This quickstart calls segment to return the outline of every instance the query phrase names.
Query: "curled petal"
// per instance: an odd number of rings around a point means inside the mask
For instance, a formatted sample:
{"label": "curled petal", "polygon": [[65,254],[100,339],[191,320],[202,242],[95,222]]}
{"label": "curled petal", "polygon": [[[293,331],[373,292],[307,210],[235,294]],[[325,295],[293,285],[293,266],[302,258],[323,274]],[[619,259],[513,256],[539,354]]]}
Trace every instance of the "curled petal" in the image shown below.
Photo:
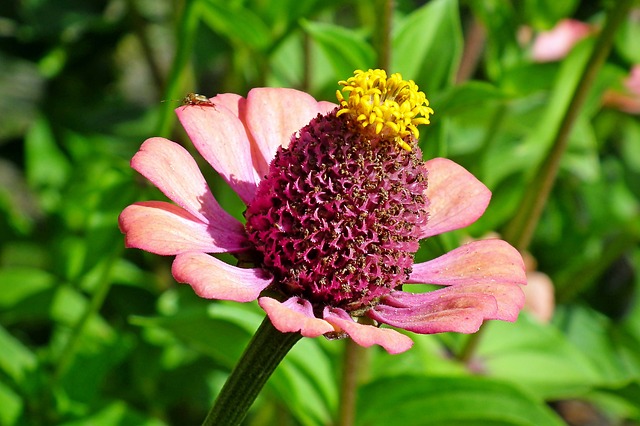
{"label": "curled petal", "polygon": [[526,279],[524,263],[519,252],[505,241],[494,239],[492,240],[480,240],[469,243],[430,261],[414,265],[408,281],[410,283],[423,283],[445,285],[457,285],[475,281],[490,282],[504,282],[522,284],[526,284]]}
{"label": "curled petal", "polygon": [[182,124],[194,145],[200,153],[229,184],[245,203],[249,203],[253,199],[259,178],[252,163],[250,142],[243,124],[234,113],[222,105],[206,106],[193,105],[176,108],[176,112]]}
{"label": "curled petal", "polygon": [[492,295],[478,293],[466,294],[441,294],[427,302],[420,300],[414,306],[402,307],[391,306],[383,303],[378,305],[368,312],[367,315],[380,322],[410,331],[423,334],[429,334],[447,332],[474,333],[479,329],[484,319],[495,317],[497,310],[496,300]]}
{"label": "curled petal", "polygon": [[247,269],[235,267],[206,254],[197,252],[189,252],[178,255],[172,264],[172,274],[178,282],[190,284],[197,295],[203,298],[212,299],[228,300],[240,302],[247,302],[257,299],[260,292],[270,285],[273,279],[262,268]]}
{"label": "curled petal", "polygon": [[334,327],[326,321],[316,318],[311,305],[308,301],[298,297],[292,297],[284,302],[280,302],[272,298],[266,297],[261,297],[258,302],[261,307],[265,310],[275,328],[284,333],[289,332],[299,332],[306,337],[317,337],[326,333],[334,331]]}
{"label": "curled petal", "polygon": [[201,221],[207,223],[213,223],[221,229],[233,229],[240,233],[243,225],[221,208],[213,196],[196,162],[182,146],[163,138],[150,138],[144,142],[140,149],[134,156],[130,165],[149,180],[169,198]]}
{"label": "curled petal", "polygon": [[489,189],[464,168],[450,160],[442,158],[435,158],[426,162],[426,166],[429,172],[428,179],[427,197],[429,201],[429,219],[419,235],[420,239],[465,227],[476,221],[484,212],[489,203],[491,196]]}
{"label": "curled petal", "polygon": [[131,248],[137,248],[161,255],[174,255],[190,251],[198,251],[211,253],[234,252],[245,250],[249,245],[242,229],[238,230],[231,227],[224,229],[219,229],[201,221],[180,207],[166,202],[151,201],[136,203],[125,208],[119,217],[119,227],[125,235],[125,246]]}
{"label": "curled petal", "polygon": [[323,314],[324,319],[338,329],[340,329],[346,333],[360,346],[367,347],[377,344],[381,346],[391,354],[395,354],[403,352],[411,348],[414,342],[408,337],[394,330],[379,328],[372,325],[366,325],[355,322],[343,309],[331,309],[326,307]]}
{"label": "curled petal", "polygon": [[525,304],[525,298],[524,293],[519,285],[510,283],[484,282],[475,282],[462,285],[456,285],[425,293],[409,293],[400,291],[396,291],[389,295],[383,302],[387,305],[397,307],[406,307],[410,308],[436,304],[446,298],[452,298],[481,297],[490,296],[495,300],[496,309],[484,312],[484,319],[495,319],[509,321],[513,322],[517,319],[519,312]]}
{"label": "curled petal", "polygon": [[[268,174],[268,167],[279,146],[287,147],[293,135],[321,112],[327,112],[336,107],[336,105],[325,102],[320,103],[307,93],[293,89],[281,88],[257,88],[250,91],[247,96],[245,122],[260,155],[260,159],[256,159],[257,168],[259,176],[264,176]],[[332,108],[327,107],[331,104]]]}

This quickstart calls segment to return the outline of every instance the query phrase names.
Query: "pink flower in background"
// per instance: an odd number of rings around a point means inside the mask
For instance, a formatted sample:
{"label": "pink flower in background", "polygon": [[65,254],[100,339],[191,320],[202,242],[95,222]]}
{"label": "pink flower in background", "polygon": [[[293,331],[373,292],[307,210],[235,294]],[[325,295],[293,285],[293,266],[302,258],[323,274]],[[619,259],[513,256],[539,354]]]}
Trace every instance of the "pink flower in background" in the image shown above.
{"label": "pink flower in background", "polygon": [[591,26],[583,22],[571,19],[563,19],[554,28],[548,31],[539,33],[534,41],[532,48],[532,56],[535,62],[546,62],[557,61],[563,59],[579,41],[591,34],[592,30]]}
{"label": "pink flower in background", "polygon": [[604,106],[617,109],[624,112],[637,115],[640,114],[640,65],[634,65],[631,69],[628,77],[623,80],[624,90],[619,90],[609,89],[604,93],[602,102]]}
{"label": "pink flower in background", "polygon": [[[466,170],[450,160],[438,158],[423,162],[417,142],[417,125],[428,123],[428,102],[412,81],[404,81],[397,73],[387,79],[383,70],[367,71],[341,83],[350,95],[347,101],[339,92],[340,105],[315,101],[310,95],[291,89],[260,88],[251,90],[246,98],[226,93],[212,98],[215,108],[192,105],[175,110],[196,149],[247,205],[245,225],[226,213],[216,201],[194,159],[178,144],[162,138],[147,139],[132,160],[132,166],[176,204],[159,201],[135,203],[124,210],[118,220],[128,246],[175,257],[172,272],[177,281],[189,284],[200,297],[245,302],[256,300],[280,332],[299,332],[304,336],[350,337],[361,346],[381,345],[390,353],[400,353],[413,346],[410,338],[382,324],[424,334],[450,331],[474,333],[486,319],[515,320],[525,300],[520,285],[526,283],[522,258],[514,248],[502,240],[484,240],[470,243],[423,264],[412,261],[421,239],[468,226],[482,215],[490,200],[490,191]],[[440,289],[424,293],[403,292],[403,284],[440,284]],[[210,253],[231,253],[251,268],[236,267],[216,259]]]}

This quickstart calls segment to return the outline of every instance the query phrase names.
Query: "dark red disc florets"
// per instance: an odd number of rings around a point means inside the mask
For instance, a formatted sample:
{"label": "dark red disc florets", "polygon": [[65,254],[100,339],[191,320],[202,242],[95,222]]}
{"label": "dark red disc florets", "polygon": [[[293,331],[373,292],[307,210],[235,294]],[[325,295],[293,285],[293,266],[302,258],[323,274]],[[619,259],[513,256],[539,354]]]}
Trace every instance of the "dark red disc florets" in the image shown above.
{"label": "dark red disc florets", "polygon": [[262,266],[275,276],[273,288],[284,296],[299,296],[310,301],[319,312],[325,306],[339,307],[356,314],[374,306],[381,297],[406,281],[413,263],[413,255],[418,249],[417,231],[426,223],[428,202],[426,198],[427,174],[419,148],[414,144],[411,152],[398,148],[394,142],[371,140],[343,116],[337,118],[334,112],[324,116],[319,115],[293,137],[289,148],[280,148],[270,165],[269,174],[260,184],[255,198],[246,211],[246,228],[249,238],[262,257]]}

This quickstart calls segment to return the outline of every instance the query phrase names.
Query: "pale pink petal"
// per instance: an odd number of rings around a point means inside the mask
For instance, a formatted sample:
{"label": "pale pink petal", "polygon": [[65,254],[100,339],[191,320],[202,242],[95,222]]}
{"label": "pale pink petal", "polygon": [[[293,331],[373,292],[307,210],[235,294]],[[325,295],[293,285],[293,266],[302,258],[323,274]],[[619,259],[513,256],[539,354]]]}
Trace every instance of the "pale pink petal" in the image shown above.
{"label": "pale pink petal", "polygon": [[408,283],[418,283],[448,285],[464,284],[475,280],[485,282],[506,282],[526,285],[525,267],[521,256],[517,250],[503,240],[491,239],[493,240],[479,240],[464,245],[433,260],[422,263],[415,264],[409,278]]}
{"label": "pale pink petal", "polygon": [[579,21],[571,19],[566,19],[560,21],[554,28],[549,31],[540,33],[536,38],[532,47],[532,56],[535,61],[542,62],[546,62],[559,60],[563,58],[569,53],[576,43],[590,34],[592,30],[589,24]]}
{"label": "pale pink petal", "polygon": [[411,293],[399,291],[395,291],[383,300],[385,305],[401,308],[418,308],[439,303],[446,298],[453,300],[457,297],[463,298],[474,297],[483,298],[490,295],[495,301],[496,310],[493,310],[495,304],[491,304],[491,311],[484,314],[484,319],[496,319],[514,322],[525,303],[525,297],[521,287],[517,284],[509,283],[485,282],[471,282],[466,284],[456,285],[424,293]]}
{"label": "pale pink petal", "polygon": [[326,307],[323,315],[325,320],[346,333],[360,346],[367,347],[377,344],[381,346],[391,354],[395,354],[403,352],[411,348],[414,342],[408,337],[394,330],[379,328],[372,325],[366,325],[355,322],[344,310],[335,308],[333,309]]}
{"label": "pale pink petal", "polygon": [[317,337],[326,333],[334,331],[334,327],[326,321],[315,317],[312,306],[308,301],[298,297],[292,297],[284,302],[280,302],[272,298],[266,297],[261,297],[258,302],[261,307],[265,310],[275,328],[284,333],[291,332],[299,332],[306,337]]}
{"label": "pale pink petal", "polygon": [[555,288],[549,276],[541,272],[535,271],[527,272],[527,285],[523,288],[526,298],[524,309],[528,311],[542,323],[549,323],[553,317],[555,306]]}
{"label": "pale pink petal", "polygon": [[131,248],[137,248],[161,255],[174,255],[190,251],[198,251],[211,253],[234,252],[245,250],[249,245],[243,232],[238,232],[231,228],[224,230],[212,229],[212,226],[203,222],[180,207],[169,203],[152,201],[136,203],[125,208],[119,217],[119,225],[121,230],[125,235],[125,246]]}
{"label": "pale pink petal", "polygon": [[383,303],[378,305],[366,314],[377,321],[410,331],[422,334],[429,334],[445,332],[473,333],[477,331],[484,320],[495,316],[497,306],[495,298],[490,295],[473,293],[474,294],[443,294],[427,303],[418,304],[410,307],[402,307],[390,306]]}
{"label": "pale pink petal", "polygon": [[640,96],[640,64],[635,65],[630,69],[629,75],[625,80],[624,84],[631,94],[638,96]]}
{"label": "pale pink petal", "polygon": [[214,107],[193,105],[180,107],[175,110],[185,130],[198,151],[229,184],[245,203],[249,203],[253,199],[259,179],[252,162],[250,142],[243,124],[233,112],[221,104]]}
{"label": "pale pink petal", "polygon": [[217,106],[223,106],[229,110],[230,110],[232,114],[241,119],[240,111],[244,111],[246,102],[245,98],[237,94],[231,93],[223,93],[219,94],[210,100]]}
{"label": "pale pink petal", "polygon": [[320,103],[307,93],[293,89],[281,88],[255,88],[248,93],[246,104],[247,108],[244,120],[257,148],[261,158],[255,158],[259,176],[264,176],[268,174],[268,167],[279,146],[287,147],[295,133],[307,124],[320,113],[324,113],[336,107],[336,105],[329,109],[330,104],[326,102]]}
{"label": "pale pink petal", "polygon": [[213,196],[197,164],[185,148],[175,143],[162,138],[152,138],[145,141],[138,152],[134,156],[131,162],[131,166],[159,188],[165,195],[194,216],[205,223],[212,223],[216,228],[241,233],[243,228],[242,224],[222,209]]}
{"label": "pale pink petal", "polygon": [[212,299],[228,300],[240,302],[248,302],[257,299],[261,291],[271,284],[273,278],[260,268],[247,269],[235,267],[206,254],[197,252],[189,252],[178,255],[175,259],[172,266],[172,274],[178,282],[190,284],[197,295],[203,298]]}
{"label": "pale pink petal", "polygon": [[426,167],[428,171],[428,181],[427,196],[429,200],[429,219],[418,236],[420,239],[465,227],[476,221],[484,212],[490,201],[491,193],[487,187],[461,166],[450,160],[442,158],[436,158],[426,162]]}

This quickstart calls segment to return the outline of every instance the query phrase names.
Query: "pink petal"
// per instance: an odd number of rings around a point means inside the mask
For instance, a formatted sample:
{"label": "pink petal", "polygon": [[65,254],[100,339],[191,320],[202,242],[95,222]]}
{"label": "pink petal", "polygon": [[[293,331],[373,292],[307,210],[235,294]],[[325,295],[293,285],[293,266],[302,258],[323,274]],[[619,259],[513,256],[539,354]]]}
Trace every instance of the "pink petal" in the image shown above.
{"label": "pink petal", "polygon": [[528,311],[542,323],[549,323],[553,317],[555,309],[555,288],[549,276],[539,271],[527,272],[527,286],[523,287],[525,295],[525,305],[524,309]]}
{"label": "pink petal", "polygon": [[391,354],[395,354],[403,352],[411,348],[414,342],[408,337],[394,330],[379,328],[372,325],[359,324],[352,319],[348,313],[341,309],[330,309],[326,307],[323,315],[325,320],[346,333],[360,346],[367,347],[377,344],[381,346]]}
{"label": "pink petal", "polygon": [[246,204],[253,199],[259,179],[252,162],[250,142],[243,124],[233,112],[221,104],[214,107],[193,105],[178,107],[176,112],[182,124],[194,145],[200,153],[229,184]]}
{"label": "pink petal", "polygon": [[377,321],[410,331],[423,334],[429,334],[447,332],[472,333],[478,331],[484,319],[494,317],[497,310],[497,306],[495,298],[487,294],[472,293],[474,294],[442,294],[427,303],[420,303],[410,307],[399,307],[380,304],[366,314]]}
{"label": "pink petal", "polygon": [[463,284],[475,281],[490,282],[506,282],[526,285],[526,279],[524,263],[519,252],[505,241],[494,239],[475,241],[462,246],[442,256],[427,262],[415,264],[409,278],[408,283],[421,283],[445,285],[454,285]]}
{"label": "pink petal", "polygon": [[230,110],[233,115],[239,118],[241,117],[240,112],[245,110],[246,100],[245,98],[237,94],[231,93],[223,93],[219,94],[210,100],[217,106],[223,106],[229,110]]}
{"label": "pink petal", "polygon": [[258,302],[261,307],[265,310],[275,328],[284,333],[291,332],[299,332],[306,337],[317,337],[326,333],[334,331],[334,327],[326,321],[316,318],[311,305],[308,301],[298,297],[292,297],[282,303],[274,299],[267,297],[261,297]]}
{"label": "pink petal", "polygon": [[563,19],[554,28],[549,31],[543,32],[538,35],[535,40],[532,47],[532,56],[535,61],[540,62],[546,62],[559,60],[565,57],[569,53],[576,43],[590,34],[592,30],[589,24],[579,21],[571,19]]}
{"label": "pink petal", "polygon": [[201,221],[207,223],[214,223],[219,230],[230,230],[241,233],[243,228],[242,224],[222,209],[211,193],[207,184],[195,161],[184,147],[163,138],[152,138],[145,141],[133,158],[131,162],[132,167],[144,176],[163,192],[167,197],[175,202]]}
{"label": "pink petal", "polygon": [[307,124],[320,113],[326,113],[337,106],[326,102],[319,103],[307,93],[292,89],[282,88],[257,88],[250,91],[247,97],[245,121],[261,158],[256,160],[259,177],[268,175],[268,167],[279,146],[287,147],[295,133]]}
{"label": "pink petal", "polygon": [[212,253],[243,251],[249,246],[244,233],[233,229],[219,230],[203,222],[178,206],[169,203],[152,201],[136,203],[125,208],[119,217],[119,225],[121,230],[125,234],[125,246],[131,248],[137,248],[157,254],[164,255],[174,255],[190,251],[196,251]]}
{"label": "pink petal", "polygon": [[420,239],[465,227],[476,221],[484,212],[490,201],[491,193],[487,187],[461,166],[452,161],[442,158],[435,158],[426,162],[426,166],[428,170],[428,181],[427,196],[429,200],[429,219],[419,236]]}
{"label": "pink petal", "polygon": [[172,274],[177,281],[191,285],[195,293],[202,298],[226,300],[241,302],[248,302],[256,299],[262,290],[271,284],[273,278],[260,268],[248,269],[235,267],[206,254],[197,252],[189,252],[178,255],[175,259],[172,266]]}
{"label": "pink petal", "polygon": [[413,308],[438,303],[445,298],[449,298],[462,297],[460,298],[473,297],[483,298],[490,295],[495,301],[496,310],[493,311],[494,304],[491,304],[492,311],[484,313],[484,319],[492,319],[508,321],[512,322],[516,320],[520,311],[523,307],[525,302],[525,297],[521,287],[517,284],[509,283],[483,282],[474,282],[461,285],[456,285],[424,293],[410,293],[399,291],[395,291],[384,300],[384,304],[391,306],[402,308]]}

